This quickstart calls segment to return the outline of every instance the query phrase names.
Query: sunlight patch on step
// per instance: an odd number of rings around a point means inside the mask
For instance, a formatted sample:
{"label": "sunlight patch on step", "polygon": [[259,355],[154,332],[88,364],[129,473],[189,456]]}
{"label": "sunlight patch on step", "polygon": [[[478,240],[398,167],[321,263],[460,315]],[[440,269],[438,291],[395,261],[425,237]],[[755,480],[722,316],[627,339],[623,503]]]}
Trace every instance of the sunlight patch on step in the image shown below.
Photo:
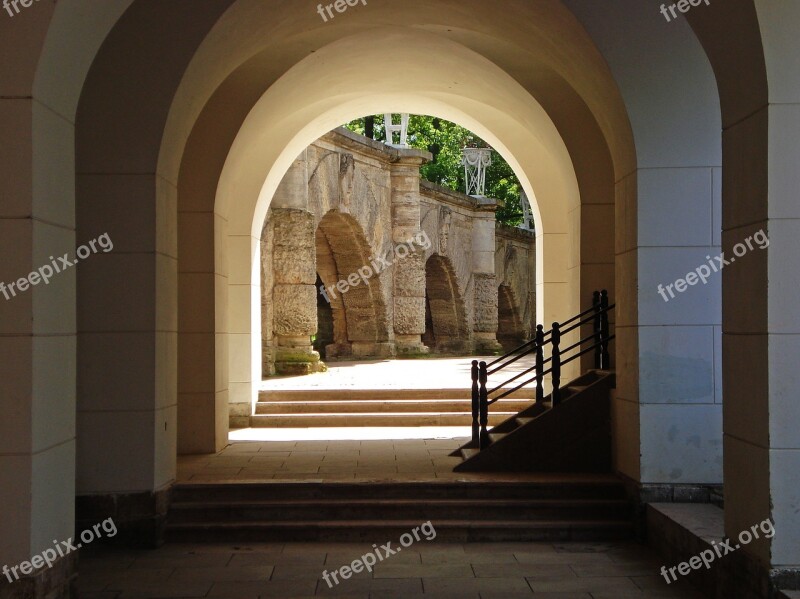
{"label": "sunlight patch on step", "polygon": [[379,440],[402,439],[448,439],[469,437],[471,433],[471,427],[438,426],[424,426],[420,427],[385,427],[289,428],[252,428],[233,430],[228,434],[230,442],[243,441],[288,441],[311,440]]}

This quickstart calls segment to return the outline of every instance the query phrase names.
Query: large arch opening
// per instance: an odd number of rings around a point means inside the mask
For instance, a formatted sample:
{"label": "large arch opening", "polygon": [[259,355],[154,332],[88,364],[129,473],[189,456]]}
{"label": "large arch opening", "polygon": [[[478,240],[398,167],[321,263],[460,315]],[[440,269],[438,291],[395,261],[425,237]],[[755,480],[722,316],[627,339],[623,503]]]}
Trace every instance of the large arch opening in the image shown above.
{"label": "large arch opening", "polygon": [[[376,276],[357,278],[351,276],[371,263],[372,251],[358,222],[352,216],[331,210],[322,218],[315,232],[318,272],[331,303],[334,335],[333,347],[325,348],[328,359],[346,357],[381,357],[389,354],[387,343],[389,339],[385,305],[380,278]],[[342,293],[337,285],[349,278],[357,284],[351,287],[348,283],[347,291]]]}
{"label": "large arch opening", "polygon": [[[257,233],[277,187],[296,158],[311,142],[342,122],[348,122],[361,115],[390,111],[440,115],[475,132],[503,154],[514,169],[533,203],[537,228],[537,287],[537,313],[551,320],[563,319],[581,304],[580,276],[569,266],[565,246],[580,247],[581,224],[567,215],[580,204],[580,194],[570,155],[549,117],[528,93],[494,66],[464,48],[428,34],[378,30],[339,40],[296,65],[261,97],[244,122],[221,173],[215,211],[224,216],[231,241],[226,259],[247,277],[234,281],[228,294],[227,319],[246,329],[229,338],[232,356],[251,355],[251,360],[237,360],[230,363],[232,379],[245,395],[232,398],[233,403],[253,404],[259,365],[248,372],[248,364],[259,364],[257,343],[259,319],[249,319],[259,286],[257,269],[243,268],[254,260],[250,244],[241,242]],[[474,96],[505,87],[505,106],[498,106],[495,91],[482,98],[447,94],[444,82],[421,65],[431,49],[455,61],[454,73],[466,69],[482,82],[470,84]],[[390,55],[402,58],[395,67],[386,64],[387,76],[366,81],[356,73],[349,77],[352,56],[362,45],[369,46],[379,42],[385,47],[396,46]],[[494,248],[481,248],[489,271],[494,269]],[[296,84],[300,80],[311,87],[298,98]]]}
{"label": "large arch opening", "polygon": [[461,354],[472,351],[472,342],[467,325],[464,302],[451,262],[445,257],[435,254],[428,258],[425,268],[426,280],[426,333],[423,339],[436,352]]}

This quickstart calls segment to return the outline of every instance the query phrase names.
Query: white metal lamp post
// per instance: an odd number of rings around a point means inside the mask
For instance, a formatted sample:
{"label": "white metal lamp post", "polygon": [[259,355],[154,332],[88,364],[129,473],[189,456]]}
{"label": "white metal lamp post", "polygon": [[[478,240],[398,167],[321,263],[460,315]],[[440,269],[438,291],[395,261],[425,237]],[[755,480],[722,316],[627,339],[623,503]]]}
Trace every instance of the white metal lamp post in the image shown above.
{"label": "white metal lamp post", "polygon": [[520,203],[523,213],[523,221],[519,228],[525,229],[530,231],[534,231],[534,224],[531,204],[529,199],[524,190],[521,190],[520,195]]}
{"label": "white metal lamp post", "polygon": [[[400,124],[394,124],[393,114],[384,114],[385,120],[386,144],[393,147],[400,148],[407,148],[407,138],[410,116],[408,113],[400,113]],[[399,133],[399,144],[394,144],[394,134]]]}
{"label": "white metal lamp post", "polygon": [[466,194],[476,197],[484,197],[485,187],[486,168],[491,164],[491,149],[487,148],[463,148],[463,154],[462,163],[465,169]]}

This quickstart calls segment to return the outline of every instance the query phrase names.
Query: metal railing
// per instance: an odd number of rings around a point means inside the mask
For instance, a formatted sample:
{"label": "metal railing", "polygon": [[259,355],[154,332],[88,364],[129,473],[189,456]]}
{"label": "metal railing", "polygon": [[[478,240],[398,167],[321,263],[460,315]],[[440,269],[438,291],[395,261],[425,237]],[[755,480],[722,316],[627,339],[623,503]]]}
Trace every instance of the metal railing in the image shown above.
{"label": "metal railing", "polygon": [[[607,290],[593,292],[591,307],[561,323],[554,322],[550,331],[544,331],[543,325],[538,325],[533,339],[491,362],[473,360],[471,369],[472,387],[472,444],[482,449],[490,444],[488,429],[489,406],[534,382],[536,402],[540,404],[544,401],[544,378],[550,374],[552,386],[551,400],[554,407],[562,400],[561,385],[561,375],[563,366],[590,352],[594,352],[595,369],[610,370],[609,342],[616,336],[611,335],[608,314],[616,305],[609,305]],[[488,377],[496,374],[522,358],[535,353],[535,365],[524,370],[488,390]],[[565,348],[561,347],[562,337],[589,323],[593,325],[592,334],[585,337]],[[545,349],[548,345],[552,346],[549,357],[545,359]],[[517,384],[508,389],[513,382]],[[521,379],[532,374],[530,378]],[[569,356],[569,352],[576,352]]]}

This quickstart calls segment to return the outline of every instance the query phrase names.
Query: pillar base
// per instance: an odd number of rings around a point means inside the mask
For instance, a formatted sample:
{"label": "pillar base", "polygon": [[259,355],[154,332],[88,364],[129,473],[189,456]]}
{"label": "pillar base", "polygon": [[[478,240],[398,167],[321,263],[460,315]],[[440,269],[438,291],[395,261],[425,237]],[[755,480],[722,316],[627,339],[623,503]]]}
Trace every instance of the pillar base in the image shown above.
{"label": "pillar base", "polygon": [[496,355],[502,353],[502,347],[496,338],[496,333],[479,332],[475,332],[474,337],[475,353],[483,355]]}
{"label": "pillar base", "polygon": [[113,519],[119,533],[113,537],[113,542],[133,547],[158,548],[164,543],[165,524],[171,496],[172,485],[157,491],[119,494],[85,495],[76,497],[76,530],[83,531],[109,518]]}
{"label": "pillar base", "polygon": [[352,359],[352,346],[348,343],[336,343],[325,346],[325,354],[328,361]]}
{"label": "pillar base", "polygon": [[327,368],[320,358],[320,354],[309,346],[304,347],[277,348],[275,358],[275,372],[279,375],[306,375],[318,372],[325,372]]}
{"label": "pillar base", "polygon": [[12,573],[13,582],[9,582],[5,575],[0,575],[0,596],[4,599],[44,599],[77,597],[78,562],[79,550],[69,553],[52,563],[52,567],[40,569],[30,575],[15,579]]}
{"label": "pillar base", "polygon": [[365,342],[357,341],[351,343],[352,357],[365,359],[370,358],[392,358],[396,356],[396,348],[394,342]]}
{"label": "pillar base", "polygon": [[395,335],[395,342],[396,352],[398,356],[403,357],[428,355],[431,351],[429,347],[424,344],[421,340],[421,335]]}
{"label": "pillar base", "polygon": [[251,403],[233,403],[229,405],[229,429],[235,429],[250,428],[250,418],[253,409]]}

